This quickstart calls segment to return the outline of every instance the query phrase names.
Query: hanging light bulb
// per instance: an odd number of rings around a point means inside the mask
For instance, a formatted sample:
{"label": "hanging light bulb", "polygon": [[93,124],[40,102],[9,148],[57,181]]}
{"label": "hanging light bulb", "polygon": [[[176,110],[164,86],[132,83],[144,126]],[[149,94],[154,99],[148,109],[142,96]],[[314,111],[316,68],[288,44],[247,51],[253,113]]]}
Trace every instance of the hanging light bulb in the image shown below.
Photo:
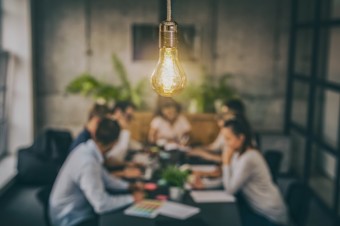
{"label": "hanging light bulb", "polygon": [[151,83],[154,90],[160,95],[169,97],[180,92],[184,88],[186,84],[186,77],[185,73],[180,64],[178,58],[178,53],[177,46],[178,42],[177,37],[177,26],[176,22],[172,21],[171,14],[171,0],[167,0],[167,20],[162,22],[159,26],[159,59],[158,63],[151,76]]}

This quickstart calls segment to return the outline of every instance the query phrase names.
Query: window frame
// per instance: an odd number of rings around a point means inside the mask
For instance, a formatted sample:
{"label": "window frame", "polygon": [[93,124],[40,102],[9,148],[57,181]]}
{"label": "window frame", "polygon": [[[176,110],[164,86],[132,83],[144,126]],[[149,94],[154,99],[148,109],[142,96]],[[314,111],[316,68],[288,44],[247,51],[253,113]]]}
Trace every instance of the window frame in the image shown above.
{"label": "window frame", "polygon": [[[323,129],[323,114],[322,110],[317,110],[317,101],[321,101],[322,107],[325,103],[324,92],[331,91],[340,94],[340,82],[330,81],[326,79],[326,65],[328,61],[328,53],[330,41],[329,37],[329,33],[331,29],[340,27],[340,18],[324,18],[325,13],[324,9],[329,6],[330,0],[325,1],[319,0],[315,0],[315,5],[313,14],[313,18],[309,21],[298,22],[299,14],[299,3],[303,0],[291,0],[292,11],[291,18],[287,78],[286,97],[285,120],[285,126],[284,130],[286,134],[297,133],[304,137],[306,141],[305,150],[305,157],[303,162],[304,170],[302,181],[308,186],[311,178],[311,166],[313,145],[316,145],[334,157],[336,161],[336,169],[334,184],[333,202],[331,206],[327,205],[325,200],[316,192],[312,192],[313,196],[318,202],[324,208],[333,216],[335,226],[337,220],[340,215],[340,160],[340,131],[338,131],[337,138],[336,147],[331,145],[321,136],[319,136],[318,130]],[[299,32],[307,29],[312,29],[312,53],[310,63],[310,74],[299,74],[295,73],[296,56],[297,46],[297,36]],[[300,82],[306,84],[309,88],[307,122],[306,126],[302,126],[294,122],[292,118],[292,112],[294,93],[293,87],[296,82]],[[338,126],[340,129],[340,114],[338,114]],[[316,95],[318,90],[322,90],[320,96]],[[325,30],[326,35],[322,34]],[[326,44],[323,46],[320,44]],[[325,47],[323,50],[321,47]]]}

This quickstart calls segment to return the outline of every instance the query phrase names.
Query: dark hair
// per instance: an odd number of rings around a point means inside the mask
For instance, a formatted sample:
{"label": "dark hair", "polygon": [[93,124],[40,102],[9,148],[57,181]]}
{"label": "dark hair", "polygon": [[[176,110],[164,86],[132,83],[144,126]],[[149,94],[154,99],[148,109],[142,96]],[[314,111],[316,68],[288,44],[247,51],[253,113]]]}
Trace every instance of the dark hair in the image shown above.
{"label": "dark hair", "polygon": [[95,136],[96,141],[104,145],[107,145],[117,140],[119,140],[118,139],[120,132],[120,127],[117,121],[106,118],[103,118],[99,123],[96,131]]}
{"label": "dark hair", "polygon": [[127,101],[120,101],[116,103],[112,110],[113,113],[117,111],[119,109],[124,112],[128,109],[127,108],[131,107],[131,108],[135,109],[135,105],[131,102]]}
{"label": "dark hair", "polygon": [[245,114],[246,112],[244,103],[241,100],[237,99],[233,99],[226,101],[224,104],[224,106],[226,106],[232,111],[236,114],[246,115]]}
{"label": "dark hair", "polygon": [[237,136],[244,135],[244,142],[242,146],[239,151],[240,155],[242,155],[249,147],[253,147],[252,140],[252,130],[249,123],[248,122],[244,116],[237,115],[236,118],[229,120],[225,121],[224,128],[230,128],[235,135]]}
{"label": "dark hair", "polygon": [[111,112],[108,106],[103,104],[99,104],[98,103],[94,104],[90,110],[88,118],[88,120],[90,120],[94,117],[99,117],[100,119],[104,118]]}
{"label": "dark hair", "polygon": [[156,115],[163,116],[162,111],[163,108],[172,107],[174,107],[179,114],[181,111],[181,105],[177,102],[171,98],[167,97],[160,97],[158,101],[158,105],[155,113]]}

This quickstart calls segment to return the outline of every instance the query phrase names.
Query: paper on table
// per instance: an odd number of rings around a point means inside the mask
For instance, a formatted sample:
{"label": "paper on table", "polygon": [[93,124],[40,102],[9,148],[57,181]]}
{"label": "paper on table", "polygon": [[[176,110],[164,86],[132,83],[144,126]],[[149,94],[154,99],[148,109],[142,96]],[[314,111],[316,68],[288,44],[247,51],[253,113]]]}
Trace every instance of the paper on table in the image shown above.
{"label": "paper on table", "polygon": [[159,210],[159,214],[161,214],[165,216],[183,220],[188,218],[200,212],[200,209],[195,207],[190,206],[174,202],[168,201],[166,202],[164,202],[162,206]]}
{"label": "paper on table", "polygon": [[190,165],[190,169],[193,171],[197,171],[209,173],[210,172],[214,172],[217,168],[217,166],[215,165]]}
{"label": "paper on table", "polygon": [[139,153],[135,155],[134,154],[133,161],[134,162],[141,164],[146,165],[152,164],[151,163],[151,161],[148,154],[143,153]]}
{"label": "paper on table", "polygon": [[202,183],[204,187],[205,188],[210,189],[222,187],[223,183],[222,182],[222,178],[202,178]]}
{"label": "paper on table", "polygon": [[223,202],[235,202],[235,197],[226,193],[225,191],[194,191],[190,193],[192,197],[196,203],[204,203]]}

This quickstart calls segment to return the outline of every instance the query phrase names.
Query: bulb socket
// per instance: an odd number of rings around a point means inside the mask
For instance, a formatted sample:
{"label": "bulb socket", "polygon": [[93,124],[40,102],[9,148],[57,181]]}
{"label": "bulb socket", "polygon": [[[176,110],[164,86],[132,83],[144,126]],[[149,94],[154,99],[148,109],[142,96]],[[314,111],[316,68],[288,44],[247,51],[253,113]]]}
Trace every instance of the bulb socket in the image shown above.
{"label": "bulb socket", "polygon": [[160,23],[159,28],[159,48],[164,48],[162,47],[168,48],[172,48],[177,47],[178,43],[177,34],[177,23],[173,21],[164,21]]}

